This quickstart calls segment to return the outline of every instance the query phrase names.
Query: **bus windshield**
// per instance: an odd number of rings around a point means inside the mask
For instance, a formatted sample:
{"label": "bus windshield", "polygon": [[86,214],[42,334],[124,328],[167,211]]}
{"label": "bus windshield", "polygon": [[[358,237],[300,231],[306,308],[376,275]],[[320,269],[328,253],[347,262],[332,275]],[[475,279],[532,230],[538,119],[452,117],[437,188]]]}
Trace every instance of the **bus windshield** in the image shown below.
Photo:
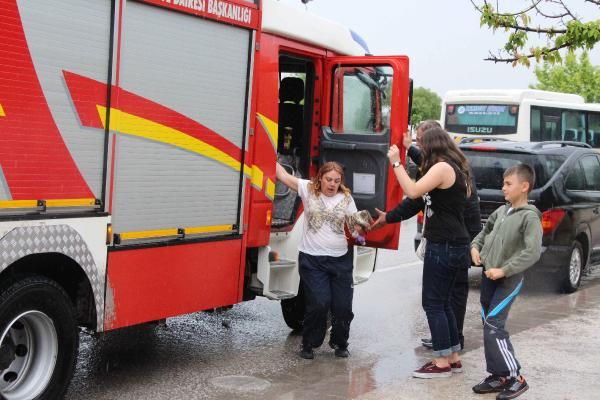
{"label": "bus windshield", "polygon": [[517,133],[517,120],[519,108],[518,105],[496,104],[446,104],[445,129],[451,133],[483,135],[506,134]]}

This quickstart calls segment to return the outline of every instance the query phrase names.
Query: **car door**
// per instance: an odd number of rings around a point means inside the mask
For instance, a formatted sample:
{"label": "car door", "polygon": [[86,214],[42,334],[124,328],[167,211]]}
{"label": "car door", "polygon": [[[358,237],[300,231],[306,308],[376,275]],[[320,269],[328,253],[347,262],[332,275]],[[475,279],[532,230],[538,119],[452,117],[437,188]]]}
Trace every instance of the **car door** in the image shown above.
{"label": "car door", "polygon": [[597,155],[592,154],[584,156],[579,160],[582,168],[585,179],[585,196],[589,205],[589,210],[588,215],[591,234],[591,244],[590,261],[595,264],[600,258],[600,161]]}
{"label": "car door", "polygon": [[[402,134],[408,129],[409,101],[410,86],[408,72],[408,58],[403,56],[387,57],[331,57],[326,60],[325,87],[322,126],[320,141],[320,162],[335,161],[344,167],[346,183],[351,190],[358,209],[367,209],[375,217],[375,209],[389,210],[402,200],[402,191],[388,163],[387,152],[392,143],[402,147]],[[367,246],[380,248],[397,249],[399,238],[399,224],[393,224],[376,231],[370,232],[367,237]]]}

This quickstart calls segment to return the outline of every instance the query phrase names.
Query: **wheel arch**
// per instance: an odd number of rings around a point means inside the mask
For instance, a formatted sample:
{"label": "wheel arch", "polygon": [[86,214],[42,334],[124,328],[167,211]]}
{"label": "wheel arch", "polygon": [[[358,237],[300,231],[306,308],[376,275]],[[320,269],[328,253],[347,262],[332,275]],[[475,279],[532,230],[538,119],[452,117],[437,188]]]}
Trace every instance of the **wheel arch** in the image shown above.
{"label": "wheel arch", "polygon": [[94,295],[90,280],[82,267],[74,260],[65,254],[53,252],[45,253],[32,254],[22,257],[11,264],[0,273],[0,281],[17,281],[33,275],[38,275],[46,277],[58,283],[65,291],[71,300],[76,313],[76,318],[78,325],[94,330],[98,328],[97,323],[98,322]]}
{"label": "wheel arch", "polygon": [[579,242],[581,244],[583,252],[584,259],[584,263],[583,265],[584,269],[588,264],[590,255],[590,247],[588,235],[584,232],[580,232],[575,238],[575,240]]}

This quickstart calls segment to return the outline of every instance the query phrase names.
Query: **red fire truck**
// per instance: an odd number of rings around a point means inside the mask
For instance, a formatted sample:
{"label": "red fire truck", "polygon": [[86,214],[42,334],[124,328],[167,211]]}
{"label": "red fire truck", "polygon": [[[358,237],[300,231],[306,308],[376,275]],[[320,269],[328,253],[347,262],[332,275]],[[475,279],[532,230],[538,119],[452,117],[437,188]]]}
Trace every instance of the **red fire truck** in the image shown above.
{"label": "red fire truck", "polygon": [[[389,208],[402,198],[385,157],[390,143],[401,143],[401,135],[408,123],[409,96],[408,57],[369,56],[364,40],[347,28],[272,0],[1,0],[0,5],[0,292],[0,395],[8,400],[61,398],[73,371],[78,349],[78,327],[100,332],[239,303],[259,295],[281,301],[285,320],[292,328],[301,324],[297,246],[304,220],[298,196],[275,181],[276,159],[298,177],[312,177],[321,163],[332,159],[341,163],[359,209]],[[355,282],[365,281],[373,271],[377,248],[398,248],[399,227],[390,226],[369,234],[366,246],[354,248]]]}

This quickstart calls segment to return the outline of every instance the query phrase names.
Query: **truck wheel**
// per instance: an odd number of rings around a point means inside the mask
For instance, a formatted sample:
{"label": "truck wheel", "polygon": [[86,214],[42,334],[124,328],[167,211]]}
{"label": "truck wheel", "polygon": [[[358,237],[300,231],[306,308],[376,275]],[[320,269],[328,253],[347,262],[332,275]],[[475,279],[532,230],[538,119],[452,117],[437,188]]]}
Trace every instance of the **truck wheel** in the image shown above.
{"label": "truck wheel", "polygon": [[582,245],[577,241],[575,241],[571,251],[570,261],[563,274],[562,289],[567,293],[573,293],[579,288],[584,264],[584,257]]}
{"label": "truck wheel", "polygon": [[79,338],[74,316],[73,306],[65,291],[55,282],[44,277],[34,276],[0,287],[0,398],[8,400],[42,400],[59,399],[63,397],[72,376],[77,356]]}
{"label": "truck wheel", "polygon": [[301,282],[297,296],[292,298],[288,299],[281,300],[281,306],[283,317],[288,327],[295,331],[301,331],[303,327],[303,323],[305,310],[305,301],[303,291],[303,286]]}

